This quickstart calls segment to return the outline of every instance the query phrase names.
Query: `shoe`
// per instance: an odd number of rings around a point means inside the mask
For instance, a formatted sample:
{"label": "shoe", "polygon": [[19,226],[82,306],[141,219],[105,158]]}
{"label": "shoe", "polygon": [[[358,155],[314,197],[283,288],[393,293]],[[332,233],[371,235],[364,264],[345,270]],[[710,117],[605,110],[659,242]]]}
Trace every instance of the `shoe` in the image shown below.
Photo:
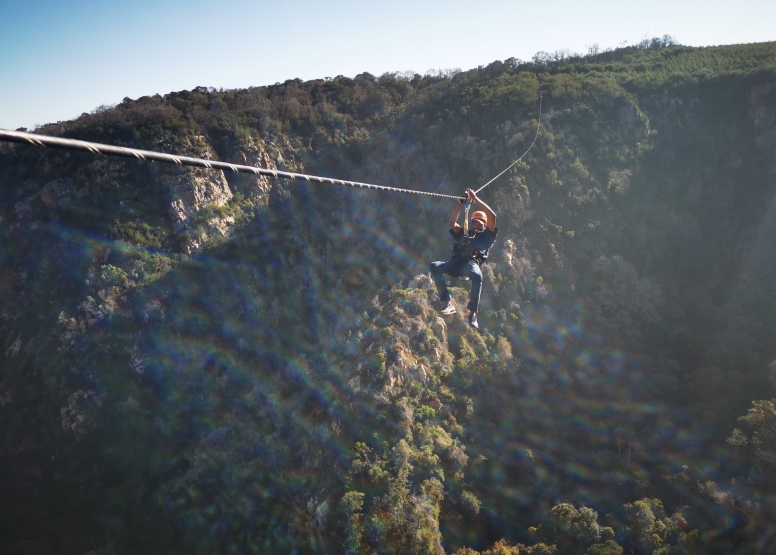
{"label": "shoe", "polygon": [[466,319],[468,324],[477,330],[479,327],[476,314],[476,313],[471,313]]}
{"label": "shoe", "polygon": [[442,308],[441,313],[441,314],[446,315],[451,315],[456,313],[457,312],[455,307],[452,302],[453,301],[448,301],[446,305]]}

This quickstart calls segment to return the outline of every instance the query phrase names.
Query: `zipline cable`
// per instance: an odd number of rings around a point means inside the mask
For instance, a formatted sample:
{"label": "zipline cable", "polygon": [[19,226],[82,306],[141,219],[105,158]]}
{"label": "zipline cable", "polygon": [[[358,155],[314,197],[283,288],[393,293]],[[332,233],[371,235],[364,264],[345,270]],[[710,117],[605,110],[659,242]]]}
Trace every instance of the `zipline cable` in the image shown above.
{"label": "zipline cable", "polygon": [[41,147],[47,147],[86,151],[91,153],[171,163],[178,165],[200,167],[210,169],[218,169],[257,175],[271,176],[277,178],[300,180],[341,185],[352,187],[403,193],[458,200],[466,196],[452,195],[399,188],[373,184],[335,179],[324,177],[268,169],[175,155],[165,153],[128,148],[24,132],[0,129],[0,140],[25,144]]}
{"label": "zipline cable", "polygon": [[483,189],[492,183],[519,162],[522,158],[528,154],[534,145],[538,137],[539,130],[541,125],[541,116],[542,104],[543,92],[540,92],[539,117],[537,125],[537,129],[536,134],[533,140],[527,151],[500,173],[492,179],[475,191],[475,194],[480,192]]}
{"label": "zipline cable", "polygon": [[[261,168],[156,152],[63,138],[18,131],[13,131],[0,129],[0,140],[25,144],[41,147],[46,147],[85,151],[91,153],[155,161],[211,169],[230,170],[234,172],[254,174],[286,179],[300,180],[362,188],[458,200],[467,198],[461,195],[451,195],[342,180],[318,176]],[[528,154],[536,142],[541,124],[542,103],[543,93],[540,93],[539,116],[536,134],[527,151],[505,169],[474,192],[478,193],[508,171]]]}

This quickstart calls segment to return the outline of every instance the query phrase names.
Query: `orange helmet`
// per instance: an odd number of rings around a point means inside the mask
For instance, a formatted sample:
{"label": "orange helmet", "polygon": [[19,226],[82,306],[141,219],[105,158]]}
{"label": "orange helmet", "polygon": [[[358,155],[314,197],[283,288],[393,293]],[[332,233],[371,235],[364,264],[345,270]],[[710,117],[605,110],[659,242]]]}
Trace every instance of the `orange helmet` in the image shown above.
{"label": "orange helmet", "polygon": [[475,220],[481,220],[486,227],[487,225],[488,220],[486,212],[480,211],[475,211],[470,219]]}

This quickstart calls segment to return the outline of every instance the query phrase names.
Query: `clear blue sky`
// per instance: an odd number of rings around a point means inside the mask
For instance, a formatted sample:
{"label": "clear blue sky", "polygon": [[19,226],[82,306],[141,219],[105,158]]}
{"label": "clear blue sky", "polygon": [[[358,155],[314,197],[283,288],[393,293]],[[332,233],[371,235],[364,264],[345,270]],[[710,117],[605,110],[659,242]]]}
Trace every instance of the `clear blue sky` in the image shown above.
{"label": "clear blue sky", "polygon": [[383,2],[284,0],[265,1],[235,0],[208,1],[198,0],[0,0],[0,128],[33,127],[39,124],[74,118],[103,104],[115,104],[123,99],[206,86],[234,88],[271,84],[298,77],[304,80],[329,76],[412,70],[421,73],[433,68],[470,68],[513,57],[529,60],[537,51],[569,50],[583,52],[594,42],[605,48],[670,33],[682,44],[697,46],[776,40],[776,4],[771,0],[661,0],[639,1],[615,0],[556,0],[527,2],[520,0],[396,0]]}

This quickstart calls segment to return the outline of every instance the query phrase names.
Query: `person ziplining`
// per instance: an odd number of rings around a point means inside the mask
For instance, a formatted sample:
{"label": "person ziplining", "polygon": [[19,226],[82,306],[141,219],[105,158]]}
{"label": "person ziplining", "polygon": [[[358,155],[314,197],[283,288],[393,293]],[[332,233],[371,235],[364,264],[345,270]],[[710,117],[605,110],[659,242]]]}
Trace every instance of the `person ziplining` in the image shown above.
{"label": "person ziplining", "polygon": [[[530,152],[537,140],[541,126],[542,94],[540,90],[539,103],[539,117],[535,136],[529,148],[518,158],[477,190],[467,189],[465,196],[407,189],[264,168],[183,156],[160,152],[136,149],[18,131],[0,129],[0,140],[31,145],[37,147],[45,147],[84,151],[92,154],[125,157],[145,161],[156,161],[178,165],[231,171],[284,179],[305,181],[440,198],[456,199],[458,205],[450,220],[450,233],[455,241],[452,258],[446,261],[431,262],[431,274],[436,285],[440,300],[444,305],[441,310],[442,314],[449,315],[456,313],[444,279],[444,274],[471,279],[471,288],[467,321],[473,328],[478,328],[477,315],[482,286],[482,274],[480,266],[487,260],[488,253],[498,234],[495,212],[476,195],[512,168]],[[482,209],[473,213],[471,218],[472,230],[468,228],[468,212],[471,204],[477,202]],[[457,223],[462,209],[465,213],[463,227]]]}
{"label": "person ziplining", "polygon": [[[441,311],[442,315],[451,315],[457,312],[449,293],[444,275],[467,278],[471,281],[470,297],[467,306],[469,314],[466,318],[468,325],[478,329],[477,313],[480,300],[483,280],[481,265],[487,260],[489,252],[498,235],[495,212],[479,198],[473,189],[467,189],[465,202],[459,200],[449,222],[449,232],[454,241],[452,258],[445,261],[435,261],[430,264],[430,269],[442,306]],[[467,229],[469,207],[476,202],[483,209],[474,212],[471,217],[471,228]],[[464,213],[464,226],[457,223],[462,209]]]}

